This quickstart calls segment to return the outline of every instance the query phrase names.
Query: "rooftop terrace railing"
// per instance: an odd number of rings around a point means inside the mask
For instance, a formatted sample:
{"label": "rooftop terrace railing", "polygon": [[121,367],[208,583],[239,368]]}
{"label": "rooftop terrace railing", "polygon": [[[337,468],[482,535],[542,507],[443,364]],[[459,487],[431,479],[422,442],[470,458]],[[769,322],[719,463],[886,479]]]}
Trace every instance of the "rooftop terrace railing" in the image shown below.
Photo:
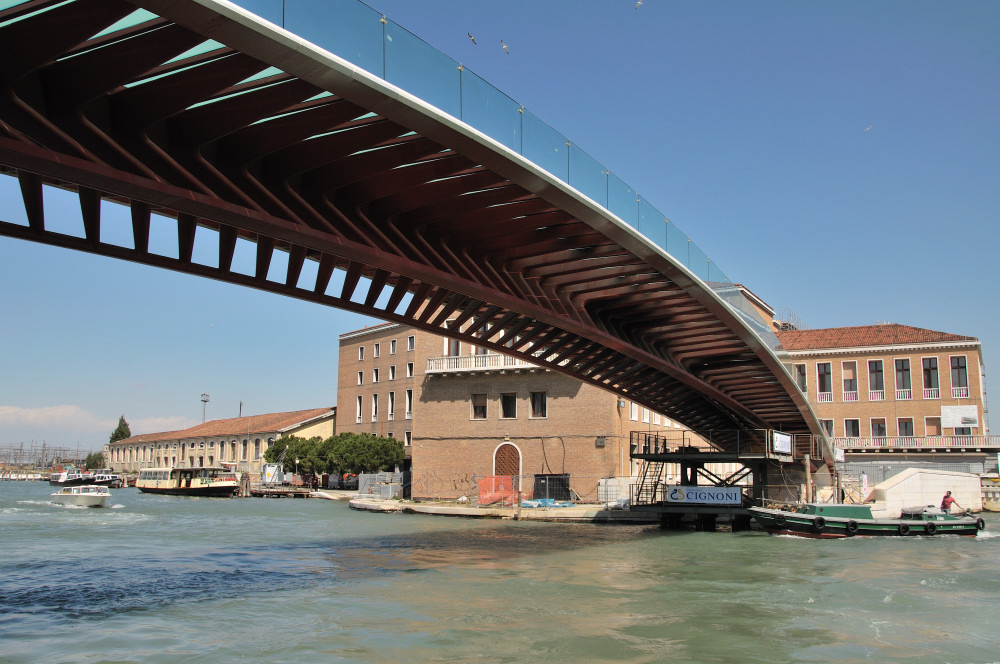
{"label": "rooftop terrace railing", "polygon": [[972,449],[996,451],[1000,449],[1000,435],[982,434],[978,435],[954,435],[918,437],[914,436],[852,437],[837,437],[832,439],[833,447],[844,450],[964,450]]}

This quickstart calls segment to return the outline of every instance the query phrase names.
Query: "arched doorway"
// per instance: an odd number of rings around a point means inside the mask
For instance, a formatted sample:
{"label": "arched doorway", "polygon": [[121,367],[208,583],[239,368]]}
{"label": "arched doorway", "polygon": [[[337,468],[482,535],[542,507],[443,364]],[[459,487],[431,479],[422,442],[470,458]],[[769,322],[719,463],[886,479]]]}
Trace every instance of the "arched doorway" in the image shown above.
{"label": "arched doorway", "polygon": [[520,453],[515,445],[508,443],[504,443],[496,449],[494,457],[494,475],[501,476],[520,476]]}

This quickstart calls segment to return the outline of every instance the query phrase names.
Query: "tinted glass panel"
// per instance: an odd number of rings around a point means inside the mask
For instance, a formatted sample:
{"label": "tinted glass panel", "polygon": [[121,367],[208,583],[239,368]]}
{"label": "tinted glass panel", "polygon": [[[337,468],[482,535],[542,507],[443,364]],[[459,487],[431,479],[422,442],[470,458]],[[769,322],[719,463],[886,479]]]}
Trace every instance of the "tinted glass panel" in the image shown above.
{"label": "tinted glass panel", "polygon": [[529,111],[525,110],[522,114],[522,126],[523,134],[522,155],[550,173],[565,181],[568,177],[567,139],[561,134]]}
{"label": "tinted glass panel", "polygon": [[521,144],[521,116],[519,104],[495,88],[480,77],[466,69],[461,72],[461,92],[462,120],[512,150],[520,152]]}
{"label": "tinted glass panel", "polygon": [[665,215],[664,215],[643,198],[639,197],[638,208],[638,230],[654,244],[662,249],[666,249],[667,239],[667,225]]}
{"label": "tinted glass panel", "polygon": [[599,204],[606,207],[608,198],[608,186],[607,169],[588,154],[572,143],[569,147],[569,183],[575,188]]}
{"label": "tinted glass panel", "polygon": [[391,21],[386,24],[385,35],[385,77],[387,81],[404,89],[457,118],[461,117],[461,74],[458,63]]}
{"label": "tinted glass panel", "polygon": [[381,14],[354,0],[298,0],[285,6],[285,27],[292,32],[377,76],[384,77],[382,36],[383,27]]}
{"label": "tinted glass panel", "polygon": [[638,229],[638,197],[637,192],[612,173],[608,175],[608,209],[631,227]]}

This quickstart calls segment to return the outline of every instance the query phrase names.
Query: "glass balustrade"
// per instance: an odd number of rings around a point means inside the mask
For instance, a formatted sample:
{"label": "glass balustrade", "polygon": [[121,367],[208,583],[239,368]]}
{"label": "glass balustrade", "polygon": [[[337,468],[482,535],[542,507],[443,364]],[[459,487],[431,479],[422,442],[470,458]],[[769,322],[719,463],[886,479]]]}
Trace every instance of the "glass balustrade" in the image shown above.
{"label": "glass balustrade", "polygon": [[732,283],[706,253],[680,228],[611,171],[547,123],[481,77],[359,0],[236,0],[236,4],[408,92],[460,120],[518,154],[596,202],[682,264],[710,286]]}

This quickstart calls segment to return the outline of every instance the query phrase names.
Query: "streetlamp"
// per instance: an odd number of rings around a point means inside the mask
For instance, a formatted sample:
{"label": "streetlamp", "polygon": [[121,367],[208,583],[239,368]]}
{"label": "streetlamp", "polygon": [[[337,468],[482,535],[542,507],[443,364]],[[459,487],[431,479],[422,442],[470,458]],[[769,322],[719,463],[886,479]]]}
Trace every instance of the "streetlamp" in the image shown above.
{"label": "streetlamp", "polygon": [[298,476],[298,472],[299,460],[297,457],[295,460],[295,475]]}
{"label": "streetlamp", "polygon": [[206,412],[207,404],[210,400],[210,395],[206,393],[201,393],[201,400],[203,404],[203,424],[206,420]]}

